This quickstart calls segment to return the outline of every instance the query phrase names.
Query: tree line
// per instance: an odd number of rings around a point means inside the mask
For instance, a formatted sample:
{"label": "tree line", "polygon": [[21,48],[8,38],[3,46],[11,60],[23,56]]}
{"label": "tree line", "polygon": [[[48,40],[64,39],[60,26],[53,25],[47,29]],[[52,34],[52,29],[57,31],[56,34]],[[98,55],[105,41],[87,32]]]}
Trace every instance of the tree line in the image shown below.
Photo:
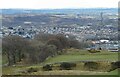
{"label": "tree line", "polygon": [[84,48],[88,46],[88,44],[84,42],[80,42],[74,38],[66,37],[65,35],[61,34],[47,34],[41,33],[37,35],[36,35],[34,39],[29,39],[25,38],[15,35],[7,36],[2,39],[2,54],[6,56],[8,61],[8,65],[12,65],[17,63],[18,62],[25,61],[23,62],[31,64],[34,63],[40,63],[44,61],[49,57],[53,57],[60,54],[65,53],[65,52],[61,51],[66,48],[72,48],[70,47],[80,49]]}

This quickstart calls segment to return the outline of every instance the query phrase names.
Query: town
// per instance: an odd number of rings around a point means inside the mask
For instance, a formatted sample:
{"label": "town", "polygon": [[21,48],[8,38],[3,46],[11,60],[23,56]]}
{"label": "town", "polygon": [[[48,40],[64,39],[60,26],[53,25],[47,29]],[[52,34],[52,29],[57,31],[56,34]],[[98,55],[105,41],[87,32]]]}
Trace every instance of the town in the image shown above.
{"label": "town", "polygon": [[[63,34],[67,37],[72,36],[76,38],[77,40],[82,41],[91,41],[96,46],[91,46],[92,48],[96,48],[97,50],[100,46],[101,47],[104,49],[111,49],[114,51],[118,51],[118,31],[118,24],[115,23],[118,22],[117,14],[111,14],[107,13],[105,14],[101,12],[96,15],[91,15],[85,14],[87,15],[77,14],[21,14],[23,15],[19,14],[7,15],[6,14],[2,16],[2,26],[0,30],[0,37],[2,38],[5,36],[12,35],[16,35],[24,37],[24,38],[33,39],[35,35],[39,34],[40,33],[57,34]],[[101,43],[101,40],[105,40],[103,41]],[[102,44],[101,46],[99,45]]]}

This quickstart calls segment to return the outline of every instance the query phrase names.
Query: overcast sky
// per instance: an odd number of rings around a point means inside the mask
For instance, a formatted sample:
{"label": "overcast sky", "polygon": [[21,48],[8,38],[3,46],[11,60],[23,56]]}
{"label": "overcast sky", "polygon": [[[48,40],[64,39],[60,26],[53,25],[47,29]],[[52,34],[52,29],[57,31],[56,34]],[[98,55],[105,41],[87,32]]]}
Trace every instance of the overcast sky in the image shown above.
{"label": "overcast sky", "polygon": [[114,8],[118,7],[118,4],[119,0],[0,0],[0,9],[12,8],[16,8],[29,9],[54,9],[69,8]]}

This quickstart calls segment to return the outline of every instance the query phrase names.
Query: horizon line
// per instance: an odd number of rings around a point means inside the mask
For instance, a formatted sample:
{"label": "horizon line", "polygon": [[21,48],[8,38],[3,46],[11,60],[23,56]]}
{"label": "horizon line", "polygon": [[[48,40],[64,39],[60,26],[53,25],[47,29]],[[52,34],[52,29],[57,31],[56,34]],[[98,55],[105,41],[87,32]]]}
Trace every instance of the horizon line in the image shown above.
{"label": "horizon line", "polygon": [[89,7],[91,8],[87,7],[89,8],[0,8],[0,10],[4,10],[11,9],[15,10],[13,9],[18,10],[22,10],[26,9],[31,10],[53,10],[66,9],[120,9],[117,7]]}

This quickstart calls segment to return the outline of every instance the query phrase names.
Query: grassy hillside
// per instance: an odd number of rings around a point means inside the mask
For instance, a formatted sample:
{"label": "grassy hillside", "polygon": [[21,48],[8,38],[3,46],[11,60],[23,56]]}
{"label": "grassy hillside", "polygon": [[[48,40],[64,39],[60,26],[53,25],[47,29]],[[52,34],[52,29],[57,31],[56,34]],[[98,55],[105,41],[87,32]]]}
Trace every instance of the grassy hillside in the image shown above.
{"label": "grassy hillside", "polygon": [[[12,67],[14,66],[8,67],[4,67],[3,70],[3,75],[118,75],[118,70],[116,70],[109,72],[103,72],[89,71],[74,70],[61,70],[47,71],[41,71],[42,67],[37,65],[33,65],[35,66],[20,66]],[[39,71],[31,73],[25,73],[24,71],[28,69],[28,68],[32,68],[31,67],[39,69]]]}
{"label": "grassy hillside", "polygon": [[[105,69],[102,70],[110,69],[108,68],[110,67],[105,68],[104,67],[108,66],[107,65],[108,64],[107,62],[119,61],[118,60],[118,54],[119,53],[115,52],[102,51],[98,53],[89,53],[89,52],[85,50],[71,49],[64,49],[66,50],[62,50],[66,53],[64,54],[63,54],[53,57],[48,58],[47,60],[40,64],[28,65],[20,65],[18,64],[13,66],[9,66],[3,67],[3,75],[87,75],[85,74],[90,75],[118,75],[118,70],[110,71],[112,72],[98,71],[90,71],[85,69],[83,65],[82,61],[93,61],[98,62],[96,61],[101,61],[103,62],[102,67],[100,67],[100,69],[103,68]],[[74,70],[53,70],[58,68],[56,67],[54,67],[52,71],[44,71],[42,70],[42,66],[46,64],[54,64],[52,65],[57,66],[53,63],[60,63],[63,62],[74,62],[78,65],[74,68],[72,69]],[[25,72],[30,68],[38,69],[37,70],[37,72],[33,72],[31,73]],[[103,65],[106,64],[106,65],[107,66]],[[104,62],[105,60],[105,63]]]}
{"label": "grassy hillside", "polygon": [[68,61],[66,62],[71,61],[118,61],[118,53],[114,52],[104,51],[99,52],[101,53],[89,53],[88,51],[84,50],[69,49],[68,49],[66,54],[60,55],[55,57],[49,58],[43,63],[54,63],[61,62],[65,62]]}

